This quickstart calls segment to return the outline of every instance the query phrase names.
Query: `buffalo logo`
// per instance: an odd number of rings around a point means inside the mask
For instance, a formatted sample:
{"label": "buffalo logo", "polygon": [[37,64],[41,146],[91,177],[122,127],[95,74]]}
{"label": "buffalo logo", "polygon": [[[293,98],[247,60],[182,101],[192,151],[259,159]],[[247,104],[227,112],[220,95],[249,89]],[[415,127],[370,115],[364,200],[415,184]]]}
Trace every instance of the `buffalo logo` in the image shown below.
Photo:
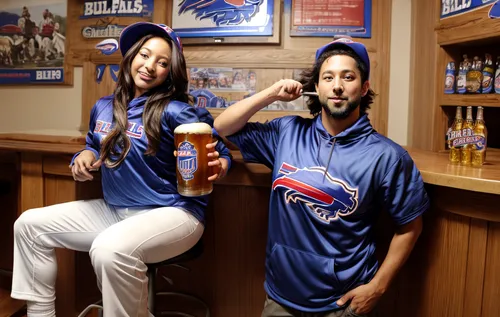
{"label": "buffalo logo", "polygon": [[192,143],[185,141],[179,145],[177,153],[177,158],[178,170],[182,177],[185,182],[194,178],[194,174],[197,169],[197,153],[196,149]]}
{"label": "buffalo logo", "polygon": [[[294,203],[303,202],[322,222],[329,223],[337,219],[341,216],[345,216],[353,213],[356,209],[358,205],[358,190],[352,188],[342,181],[334,178],[322,167],[313,167],[300,169],[283,162],[279,172],[282,176],[277,178],[273,183],[273,190],[281,187],[285,188],[285,198],[287,203],[293,202]],[[329,184],[321,185],[324,179],[328,180]]]}
{"label": "buffalo logo", "polygon": [[108,55],[110,55],[117,51],[119,46],[118,41],[115,39],[106,39],[95,45],[96,49],[100,50],[103,54]]}
{"label": "buffalo logo", "polygon": [[179,15],[189,11],[195,14],[196,18],[201,20],[206,19],[211,19],[217,26],[226,25],[228,26],[233,25],[239,25],[244,21],[248,22],[258,13],[260,5],[262,4],[264,0],[184,0],[179,5]]}

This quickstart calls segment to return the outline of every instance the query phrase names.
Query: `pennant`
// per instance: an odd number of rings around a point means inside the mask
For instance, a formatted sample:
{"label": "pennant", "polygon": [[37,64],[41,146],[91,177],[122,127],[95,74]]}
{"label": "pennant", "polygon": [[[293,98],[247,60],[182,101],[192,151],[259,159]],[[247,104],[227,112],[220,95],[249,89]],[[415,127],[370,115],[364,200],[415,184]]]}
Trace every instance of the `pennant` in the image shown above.
{"label": "pennant", "polygon": [[500,1],[496,1],[492,6],[489,11],[489,18],[496,19],[496,18],[500,18]]}
{"label": "pennant", "polygon": [[96,65],[96,81],[98,84],[101,83],[104,73],[106,66],[106,64],[99,64],[101,65]]}
{"label": "pennant", "polygon": [[118,78],[119,66],[118,64],[111,64],[110,66],[109,64],[110,73],[112,78],[114,82],[117,82]]}

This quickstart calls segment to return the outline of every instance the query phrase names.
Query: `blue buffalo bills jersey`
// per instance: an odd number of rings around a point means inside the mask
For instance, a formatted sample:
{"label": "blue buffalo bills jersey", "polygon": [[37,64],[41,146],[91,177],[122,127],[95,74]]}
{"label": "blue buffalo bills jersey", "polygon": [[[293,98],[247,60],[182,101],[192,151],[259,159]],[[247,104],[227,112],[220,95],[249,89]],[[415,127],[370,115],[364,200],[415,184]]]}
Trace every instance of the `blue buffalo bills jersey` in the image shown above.
{"label": "blue buffalo bills jersey", "polygon": [[429,203],[420,174],[407,152],[400,146],[375,131],[365,114],[352,126],[336,136],[331,136],[325,129],[319,116],[313,119],[290,116],[277,119],[265,124],[248,122],[242,130],[227,138],[239,147],[245,161],[261,163],[272,169],[272,190],[270,199],[268,240],[266,252],[266,275],[265,288],[269,296],[281,304],[304,312],[318,312],[338,309],[335,301],[348,291],[371,280],[378,269],[373,234],[374,225],[380,211],[386,210],[398,226],[412,221],[426,210]]}
{"label": "blue buffalo bills jersey", "polygon": [[[142,121],[143,109],[148,96],[142,96],[132,100],[127,108],[128,120],[128,129],[126,133],[131,141],[131,148],[123,162],[118,167],[111,169],[102,164],[101,169],[103,194],[105,201],[109,204],[117,207],[160,206],[168,206],[182,208],[191,212],[202,222],[204,222],[204,211],[208,202],[208,196],[195,197],[187,197],[179,195],[177,191],[176,168],[176,159],[173,153],[175,149],[173,132],[177,125],[202,121],[212,125],[213,120],[208,111],[204,109],[198,109],[184,103],[172,100],[165,109],[161,123],[161,140],[156,155],[144,155],[148,144]],[[112,95],[99,99],[91,111],[90,128],[86,138],[86,149],[92,151],[98,158],[102,141],[112,129],[113,114]],[[221,141],[215,146],[221,157],[229,158],[229,151]]]}

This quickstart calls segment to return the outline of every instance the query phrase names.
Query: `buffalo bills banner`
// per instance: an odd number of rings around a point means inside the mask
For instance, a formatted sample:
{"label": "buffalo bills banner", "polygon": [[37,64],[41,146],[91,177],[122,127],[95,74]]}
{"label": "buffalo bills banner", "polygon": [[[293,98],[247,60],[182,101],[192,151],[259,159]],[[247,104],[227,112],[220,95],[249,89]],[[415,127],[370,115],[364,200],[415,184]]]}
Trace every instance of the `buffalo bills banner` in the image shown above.
{"label": "buffalo bills banner", "polygon": [[498,0],[441,0],[441,18],[444,18],[461,14],[478,9],[486,5],[492,4]]}
{"label": "buffalo bills banner", "polygon": [[173,8],[172,27],[179,36],[187,38],[206,37],[251,36],[271,36],[273,33],[273,20],[274,0],[173,0]]}
{"label": "buffalo bills banner", "polygon": [[335,35],[348,35],[352,37],[367,38],[371,38],[372,0],[339,0],[335,1],[313,0],[285,0],[284,6],[285,12],[290,16],[291,22],[290,36],[307,36],[332,37]]}
{"label": "buffalo bills banner", "polygon": [[0,0],[0,84],[64,83],[64,66],[67,14],[67,5],[66,0],[27,0],[20,2],[16,0]]}

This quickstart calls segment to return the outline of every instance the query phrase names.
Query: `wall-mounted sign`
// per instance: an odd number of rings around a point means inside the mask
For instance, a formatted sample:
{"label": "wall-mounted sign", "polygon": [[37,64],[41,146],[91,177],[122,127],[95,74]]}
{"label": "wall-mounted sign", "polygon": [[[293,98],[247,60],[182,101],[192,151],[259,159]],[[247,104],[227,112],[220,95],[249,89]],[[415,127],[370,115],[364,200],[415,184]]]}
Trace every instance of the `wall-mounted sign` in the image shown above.
{"label": "wall-mounted sign", "polygon": [[493,3],[498,0],[441,0],[441,18],[444,18],[468,12]]}
{"label": "wall-mounted sign", "polygon": [[285,11],[290,17],[290,36],[313,36],[333,38],[334,35],[348,35],[352,37],[371,38],[372,0],[338,0],[334,1],[314,0],[284,0]]}
{"label": "wall-mounted sign", "polygon": [[238,36],[268,36],[273,34],[273,24],[274,4],[274,0],[173,0],[173,6],[172,27],[177,34],[181,37],[215,37]]}
{"label": "wall-mounted sign", "polygon": [[151,21],[154,7],[153,4],[154,0],[120,0],[102,1],[85,0],[83,7],[83,11],[80,19],[105,17],[109,16],[126,17],[144,17]]}
{"label": "wall-mounted sign", "polygon": [[87,26],[82,29],[82,34],[84,38],[119,38],[121,32],[126,26],[127,25],[122,25],[110,24],[106,26]]}

